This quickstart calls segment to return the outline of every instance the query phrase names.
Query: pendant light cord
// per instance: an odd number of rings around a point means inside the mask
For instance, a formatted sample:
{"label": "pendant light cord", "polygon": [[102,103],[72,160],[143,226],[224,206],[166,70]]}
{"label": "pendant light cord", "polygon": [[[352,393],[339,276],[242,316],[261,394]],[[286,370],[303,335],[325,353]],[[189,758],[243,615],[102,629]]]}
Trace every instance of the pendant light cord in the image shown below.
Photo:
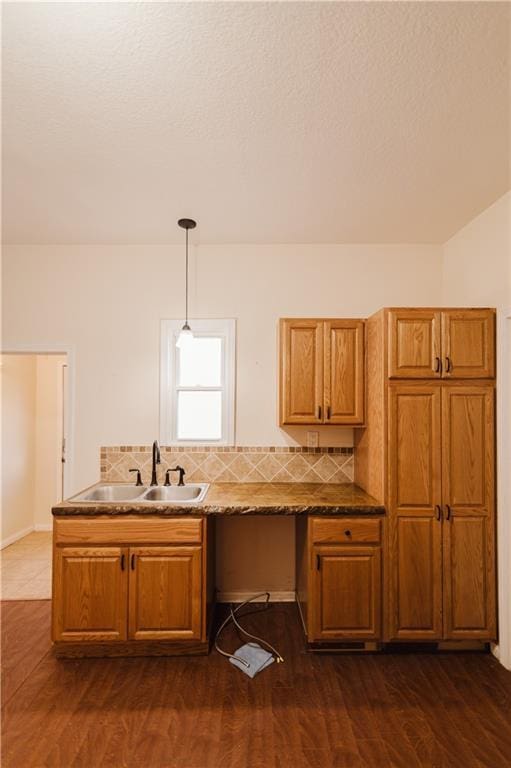
{"label": "pendant light cord", "polygon": [[188,229],[186,229],[186,276],[185,280],[186,300],[186,318],[185,323],[188,327]]}

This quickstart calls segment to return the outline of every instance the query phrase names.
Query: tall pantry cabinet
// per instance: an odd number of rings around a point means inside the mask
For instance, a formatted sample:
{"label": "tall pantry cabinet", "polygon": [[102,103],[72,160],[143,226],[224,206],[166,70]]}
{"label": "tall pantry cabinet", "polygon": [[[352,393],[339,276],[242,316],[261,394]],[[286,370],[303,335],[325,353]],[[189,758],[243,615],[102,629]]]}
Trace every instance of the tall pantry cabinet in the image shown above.
{"label": "tall pantry cabinet", "polygon": [[356,435],[355,482],[387,506],[384,564],[384,639],[388,641],[495,640],[496,632],[495,521],[495,311],[490,309],[383,309],[366,322],[367,370],[367,427]]}

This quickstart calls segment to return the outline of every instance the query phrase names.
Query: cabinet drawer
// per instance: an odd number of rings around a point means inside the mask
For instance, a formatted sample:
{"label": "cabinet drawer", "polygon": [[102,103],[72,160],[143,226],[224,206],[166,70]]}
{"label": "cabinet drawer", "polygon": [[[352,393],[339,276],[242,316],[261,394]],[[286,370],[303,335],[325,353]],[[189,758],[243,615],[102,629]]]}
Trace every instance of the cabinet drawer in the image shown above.
{"label": "cabinet drawer", "polygon": [[370,543],[379,544],[381,540],[381,519],[339,518],[334,519],[317,517],[310,520],[311,541],[315,544],[349,544]]}
{"label": "cabinet drawer", "polygon": [[99,543],[106,544],[111,543],[134,544],[152,543],[185,544],[202,544],[203,519],[185,517],[166,519],[161,517],[149,518],[131,517],[56,519],[54,521],[55,544],[86,543]]}

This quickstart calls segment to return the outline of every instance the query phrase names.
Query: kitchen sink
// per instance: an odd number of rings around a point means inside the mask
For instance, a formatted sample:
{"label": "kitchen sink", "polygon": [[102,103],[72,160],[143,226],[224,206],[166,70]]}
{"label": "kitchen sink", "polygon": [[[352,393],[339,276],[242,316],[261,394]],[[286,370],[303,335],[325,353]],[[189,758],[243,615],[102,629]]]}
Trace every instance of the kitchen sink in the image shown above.
{"label": "kitchen sink", "polygon": [[153,487],[144,494],[143,501],[156,501],[175,502],[179,503],[184,502],[193,502],[198,503],[203,500],[210,485],[203,483],[200,484],[193,484],[182,486],[163,486]]}
{"label": "kitchen sink", "polygon": [[80,501],[89,502],[93,501],[104,502],[114,502],[131,501],[139,498],[146,492],[147,488],[143,486],[135,486],[117,484],[113,485],[101,485],[79,494],[71,499],[73,501]]}
{"label": "kitchen sink", "polygon": [[155,486],[151,487],[127,485],[128,484],[102,484],[81,493],[68,500],[72,502],[97,502],[101,503],[146,502],[165,502],[170,504],[193,503],[198,503],[202,502],[209,488],[209,484],[203,483],[180,486]]}

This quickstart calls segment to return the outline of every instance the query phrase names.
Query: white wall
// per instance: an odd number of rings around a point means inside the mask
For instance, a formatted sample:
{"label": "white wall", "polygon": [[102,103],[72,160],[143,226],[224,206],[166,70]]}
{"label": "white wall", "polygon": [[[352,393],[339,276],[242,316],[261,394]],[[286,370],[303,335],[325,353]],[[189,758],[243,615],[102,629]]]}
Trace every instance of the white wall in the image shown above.
{"label": "white wall", "polygon": [[2,393],[2,511],[1,544],[6,545],[33,529],[33,519],[35,439],[36,397],[36,363],[33,357],[26,356],[4,355],[1,361]]}
{"label": "white wall", "polygon": [[[4,248],[4,349],[33,344],[56,348],[56,342],[73,348],[75,365],[74,471],[69,488],[76,491],[99,479],[99,445],[150,444],[159,433],[159,331],[161,318],[181,317],[184,310],[184,256],[183,247],[129,246],[13,246]],[[386,304],[429,305],[440,302],[441,247],[431,246],[374,246],[310,245],[252,246],[195,246],[191,261],[191,316],[237,318],[237,395],[236,438],[237,445],[278,445],[305,441],[305,429],[280,430],[277,425],[277,319],[282,316],[331,316],[364,317]],[[249,521],[221,520],[218,526],[219,567],[216,581],[223,595],[265,589],[291,595],[294,582],[294,525],[292,519]],[[328,427],[320,430],[321,445],[352,445],[352,430]]]}
{"label": "white wall", "polygon": [[501,198],[462,229],[444,245],[442,296],[444,305],[477,306],[497,307],[497,438],[498,558],[500,645],[496,651],[504,665],[511,669],[511,426],[510,392],[511,388],[511,246],[511,191]]}
{"label": "white wall", "polygon": [[[159,319],[183,316],[184,307],[184,251],[177,246],[6,246],[3,258],[4,296],[3,348],[34,344],[54,346],[56,342],[73,347],[75,355],[75,389],[74,472],[69,489],[77,490],[99,479],[99,445],[150,444],[159,434]],[[275,445],[305,441],[305,429],[283,431],[277,427],[277,319],[281,316],[365,316],[387,304],[434,305],[441,301],[441,248],[436,246],[293,245],[233,246],[195,246],[192,257],[191,292],[191,317],[237,317],[237,411],[236,442],[240,445]],[[352,432],[348,429],[326,427],[321,430],[320,444],[352,445]]]}

